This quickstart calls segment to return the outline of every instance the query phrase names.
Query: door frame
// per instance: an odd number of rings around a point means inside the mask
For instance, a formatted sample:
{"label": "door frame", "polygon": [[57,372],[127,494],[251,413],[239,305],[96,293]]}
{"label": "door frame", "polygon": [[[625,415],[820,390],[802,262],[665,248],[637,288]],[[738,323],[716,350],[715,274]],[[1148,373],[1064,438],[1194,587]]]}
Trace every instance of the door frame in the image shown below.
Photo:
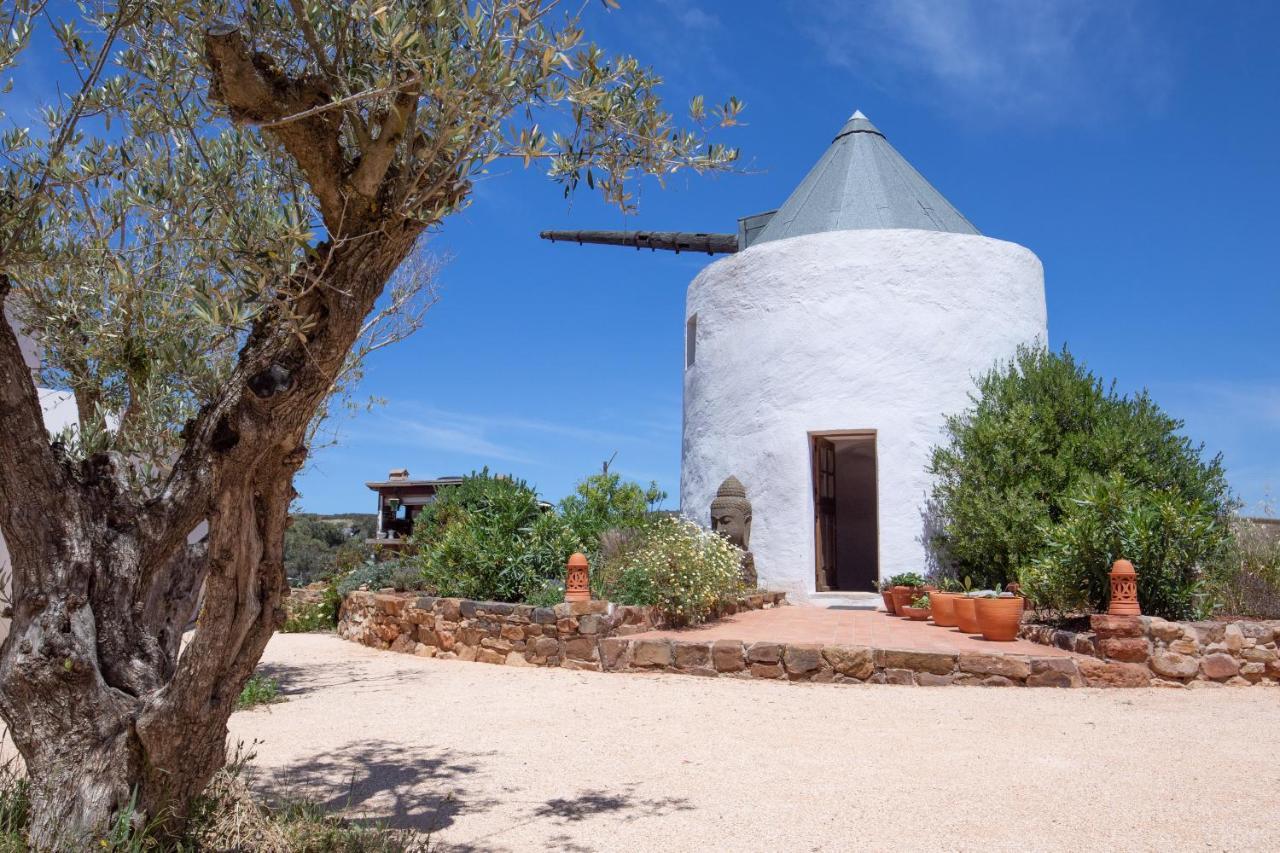
{"label": "door frame", "polygon": [[843,439],[870,438],[873,443],[873,458],[875,462],[875,499],[874,503],[876,540],[876,581],[880,581],[881,571],[880,480],[878,429],[811,430],[807,432],[810,461],[810,489],[812,505],[814,538],[813,544],[814,566],[814,589],[818,592],[824,591],[819,587],[819,577],[821,569],[819,506],[816,499],[817,485],[815,478],[817,471],[817,438],[832,441]]}

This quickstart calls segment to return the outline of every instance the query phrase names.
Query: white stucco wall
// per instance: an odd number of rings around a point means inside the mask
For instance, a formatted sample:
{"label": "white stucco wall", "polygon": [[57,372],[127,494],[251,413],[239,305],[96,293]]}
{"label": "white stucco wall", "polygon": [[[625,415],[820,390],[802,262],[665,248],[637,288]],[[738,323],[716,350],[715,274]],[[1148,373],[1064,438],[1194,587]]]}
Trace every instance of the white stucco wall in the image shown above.
{"label": "white stucco wall", "polygon": [[1021,246],[980,236],[913,230],[850,230],[762,243],[709,265],[689,286],[685,316],[697,315],[696,360],[685,372],[681,506],[685,513],[707,524],[710,502],[721,480],[733,473],[744,483],[753,506],[752,548],[762,584],[803,598],[815,589],[813,508],[809,433],[836,430],[877,430],[881,576],[926,568],[921,513],[930,484],[926,470],[930,450],[940,439],[945,415],[965,409],[974,376],[1013,354],[1018,344],[1047,338],[1043,269],[1035,255]]}

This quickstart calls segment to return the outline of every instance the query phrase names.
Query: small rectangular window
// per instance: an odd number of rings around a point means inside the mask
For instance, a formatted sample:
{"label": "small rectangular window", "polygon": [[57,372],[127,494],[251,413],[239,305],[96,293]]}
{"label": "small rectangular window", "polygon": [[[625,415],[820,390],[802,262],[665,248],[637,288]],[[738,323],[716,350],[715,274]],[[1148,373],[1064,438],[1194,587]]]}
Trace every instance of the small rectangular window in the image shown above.
{"label": "small rectangular window", "polygon": [[694,365],[696,356],[697,330],[697,316],[695,313],[688,318],[686,326],[686,369],[690,368]]}

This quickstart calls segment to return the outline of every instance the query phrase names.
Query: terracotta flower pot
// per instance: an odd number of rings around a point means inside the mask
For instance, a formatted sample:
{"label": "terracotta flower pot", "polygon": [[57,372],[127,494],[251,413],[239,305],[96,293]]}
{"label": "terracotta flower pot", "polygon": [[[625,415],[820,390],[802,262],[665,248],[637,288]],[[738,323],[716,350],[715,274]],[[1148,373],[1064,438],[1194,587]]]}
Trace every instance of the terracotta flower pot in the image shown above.
{"label": "terracotta flower pot", "polygon": [[957,627],[960,632],[967,634],[977,634],[981,632],[977,618],[975,605],[976,599],[961,595],[957,597],[953,604]]}
{"label": "terracotta flower pot", "polygon": [[905,617],[904,609],[909,606],[911,602],[918,594],[916,589],[912,587],[900,586],[896,586],[891,591],[895,606],[895,613],[896,615]]}
{"label": "terracotta flower pot", "polygon": [[981,633],[986,640],[1004,642],[1016,640],[1024,607],[1024,599],[1020,597],[992,598],[976,599],[976,613]]}
{"label": "terracotta flower pot", "polygon": [[912,621],[924,621],[928,619],[931,612],[929,608],[921,608],[908,606],[903,609],[905,617]]}
{"label": "terracotta flower pot", "polygon": [[882,591],[882,596],[887,614],[896,615],[896,607],[891,589]]}
{"label": "terracotta flower pot", "polygon": [[956,593],[938,592],[931,592],[929,595],[931,604],[933,623],[940,627],[955,627],[957,624],[955,610],[955,602],[959,597]]}

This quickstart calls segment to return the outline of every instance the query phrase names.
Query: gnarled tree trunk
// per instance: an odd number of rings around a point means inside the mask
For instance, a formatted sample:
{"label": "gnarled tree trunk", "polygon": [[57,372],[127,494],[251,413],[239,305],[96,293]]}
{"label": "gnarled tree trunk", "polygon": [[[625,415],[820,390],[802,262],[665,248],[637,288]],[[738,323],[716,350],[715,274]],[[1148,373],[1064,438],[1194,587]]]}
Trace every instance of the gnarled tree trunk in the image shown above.
{"label": "gnarled tree trunk", "polygon": [[[76,462],[46,433],[33,380],[9,323],[0,324],[0,522],[13,564],[12,628],[0,651],[0,709],[31,775],[33,819],[29,837],[37,849],[85,849],[132,807],[140,820],[180,830],[190,804],[224,762],[228,716],[283,613],[280,601],[285,591],[283,548],[294,475],[305,459],[307,427],[329,392],[376,299],[428,224],[383,210],[403,178],[389,169],[387,151],[400,143],[395,121],[355,159],[339,145],[339,120],[333,110],[315,109],[333,98],[321,80],[288,78],[268,56],[253,54],[233,27],[215,27],[205,34],[212,93],[239,123],[262,124],[305,174],[329,236],[279,288],[280,298],[259,314],[227,382],[183,431],[182,449],[159,489],[143,497],[131,488],[128,459],[111,452]],[[462,163],[443,163],[424,176],[441,210],[453,209],[470,189]],[[179,646],[202,587],[202,604],[190,642]],[[188,545],[188,536],[207,522],[205,542]],[[0,311],[10,290],[10,280],[0,276]]]}
{"label": "gnarled tree trunk", "polygon": [[[323,112],[268,131],[298,160],[317,197],[331,236],[283,292],[300,294],[285,312],[273,306],[260,315],[221,394],[188,425],[182,451],[158,494],[146,499],[129,489],[127,459],[111,453],[73,462],[44,430],[36,389],[9,324],[0,322],[0,523],[12,561],[12,628],[0,651],[0,710],[30,772],[33,813],[30,840],[39,849],[85,849],[132,807],[140,820],[180,829],[190,802],[223,764],[227,719],[283,613],[283,540],[294,475],[305,459],[305,434],[385,283],[411,249],[426,224],[379,215],[379,198],[358,194],[352,181],[359,164],[343,164],[332,114]],[[328,95],[278,76],[271,63],[250,54],[234,30],[223,28],[207,37],[215,93],[240,121],[266,122],[297,114]],[[194,633],[180,654],[181,637],[202,584],[204,593]],[[441,192],[457,197],[466,192],[465,181],[444,176]],[[207,520],[205,542],[189,546],[190,533]],[[10,282],[0,278],[0,309]],[[288,318],[306,316],[305,333]]]}
{"label": "gnarled tree trunk", "polygon": [[[44,433],[33,388],[26,395],[27,442],[6,443],[0,453],[0,520],[13,563],[12,628],[0,652],[0,708],[32,778],[32,842],[40,849],[78,849],[131,806],[147,820],[181,825],[188,804],[223,764],[227,719],[276,626],[283,620],[283,544],[294,475],[305,459],[304,434],[378,289],[411,248],[416,233],[403,230],[395,240],[383,235],[347,245],[328,262],[333,290],[324,322],[303,346],[290,333],[250,340],[237,373],[240,393],[195,428],[191,443],[205,448],[184,454],[163,497],[143,504],[128,490],[124,474],[128,461],[110,453],[76,464],[65,459]],[[32,379],[14,354],[18,344],[7,324],[0,324],[0,368],[6,391]],[[180,656],[179,644],[202,582],[205,594],[194,633]],[[188,535],[201,520],[208,520],[208,537],[198,545],[187,545]],[[23,407],[7,407],[0,418],[6,436]]]}

